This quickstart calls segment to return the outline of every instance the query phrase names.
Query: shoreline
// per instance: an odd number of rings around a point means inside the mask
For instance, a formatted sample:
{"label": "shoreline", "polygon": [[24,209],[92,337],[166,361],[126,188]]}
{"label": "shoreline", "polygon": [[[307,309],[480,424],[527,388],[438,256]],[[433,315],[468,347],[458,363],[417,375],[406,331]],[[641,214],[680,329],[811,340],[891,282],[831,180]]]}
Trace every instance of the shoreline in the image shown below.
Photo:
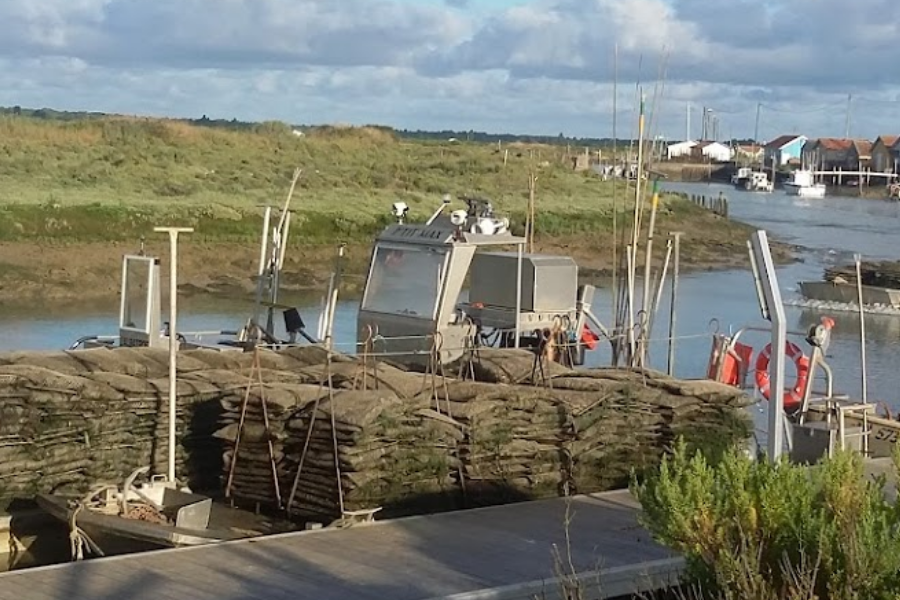
{"label": "shoreline", "polygon": [[[122,255],[138,253],[138,244],[87,242],[50,243],[25,240],[0,243],[0,309],[25,314],[46,311],[118,310]],[[186,303],[202,298],[252,303],[255,287],[253,276],[258,265],[259,251],[257,243],[195,242],[186,237],[179,244],[179,293]],[[749,268],[743,231],[753,230],[748,226],[732,221],[730,226],[704,233],[704,223],[698,223],[682,237],[681,272],[687,273]],[[325,293],[335,262],[337,246],[295,244],[288,247],[282,279],[282,294],[285,300],[317,303]],[[614,272],[613,248],[601,237],[574,234],[535,239],[536,253],[568,255],[577,261],[581,281],[603,286]],[[353,297],[361,293],[372,245],[356,243],[346,246],[342,295]],[[145,246],[145,253],[162,260],[161,278],[165,292],[168,288],[168,244],[155,240]],[[796,263],[798,247],[776,241],[771,246],[776,264]],[[668,230],[657,231],[653,267],[657,273],[664,257]],[[699,221],[723,220],[711,214]],[[638,253],[639,264],[643,265],[643,257]]]}

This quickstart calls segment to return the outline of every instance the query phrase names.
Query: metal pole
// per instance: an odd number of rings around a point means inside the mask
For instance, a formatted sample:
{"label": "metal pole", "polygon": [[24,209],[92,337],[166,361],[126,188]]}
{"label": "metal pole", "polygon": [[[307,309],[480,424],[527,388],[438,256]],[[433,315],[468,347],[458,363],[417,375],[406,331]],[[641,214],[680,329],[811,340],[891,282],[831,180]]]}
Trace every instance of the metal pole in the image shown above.
{"label": "metal pole", "polygon": [[523,259],[523,249],[524,243],[519,243],[517,248],[516,299],[515,332],[514,348],[520,348],[520,321],[522,298]]}
{"label": "metal pole", "polygon": [[343,259],[345,254],[346,244],[341,244],[338,251],[338,255],[336,260],[335,271],[333,275],[331,290],[328,302],[325,341],[328,350],[333,350],[333,339],[334,321],[336,310],[340,284],[342,275]]}
{"label": "metal pole", "polygon": [[678,293],[680,262],[680,240],[683,232],[672,232],[674,240],[673,245],[673,252],[674,256],[670,305],[669,325],[668,336],[668,347],[667,370],[668,375],[672,376],[674,372],[675,348],[676,308]]}
{"label": "metal pole", "polygon": [[266,263],[268,251],[269,235],[269,230],[271,219],[272,208],[266,206],[263,221],[263,229],[261,242],[256,294],[255,301],[254,324],[259,324],[264,282],[263,278],[266,271]]}
{"label": "metal pole", "polygon": [[768,404],[768,456],[770,460],[777,460],[783,452],[784,436],[784,385],[786,330],[786,318],[775,269],[771,254],[766,232],[760,229],[751,236],[751,245],[754,255],[755,263],[760,270],[764,305],[764,310],[772,324],[771,335],[772,360],[769,365],[770,385],[770,396]]}
{"label": "metal pole", "polygon": [[627,328],[626,340],[628,347],[628,366],[633,367],[634,363],[635,344],[634,343],[634,293],[635,289],[634,272],[634,247],[629,244],[626,248],[627,270],[628,268],[627,291]]}
{"label": "metal pole", "polygon": [[656,321],[660,306],[666,280],[673,250],[672,245],[672,240],[667,240],[667,247],[662,269],[656,289],[652,312],[652,316],[649,322],[648,332],[647,336],[649,340],[652,336],[652,328]]}
{"label": "metal pole", "polygon": [[169,395],[168,460],[168,469],[167,478],[170,483],[175,482],[176,424],[177,384],[177,350],[178,346],[177,337],[177,242],[179,233],[192,233],[194,228],[164,227],[155,227],[154,232],[168,233],[170,242],[170,295],[169,324]]}
{"label": "metal pole", "polygon": [[866,349],[866,340],[865,317],[862,290],[861,265],[861,254],[855,254],[855,262],[857,285],[857,296],[859,307],[860,331],[861,375],[861,396],[863,404],[867,402],[867,372]]}
{"label": "metal pole", "polygon": [[658,183],[654,180],[650,217],[645,254],[643,295],[642,296],[642,331],[639,356],[641,367],[647,367],[648,363],[650,318],[651,300],[653,295],[651,274],[651,266],[654,232],[659,200],[659,196],[657,188]]}

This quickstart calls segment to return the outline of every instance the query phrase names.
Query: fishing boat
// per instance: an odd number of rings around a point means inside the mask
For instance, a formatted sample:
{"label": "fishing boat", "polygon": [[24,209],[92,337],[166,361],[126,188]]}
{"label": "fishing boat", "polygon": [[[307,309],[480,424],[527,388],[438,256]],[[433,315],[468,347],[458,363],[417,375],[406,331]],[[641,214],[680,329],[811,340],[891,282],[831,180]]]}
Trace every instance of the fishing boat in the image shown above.
{"label": "fishing boat", "polygon": [[[860,263],[862,304],[869,307],[900,309],[900,262],[894,261]],[[859,290],[857,284],[856,268],[854,264],[834,267],[826,269],[822,281],[800,281],[799,285],[802,295],[809,300],[859,306]]]}
{"label": "fishing boat", "polygon": [[[280,283],[289,236],[292,213],[290,207],[294,190],[301,173],[299,169],[295,172],[286,201],[279,212],[267,206],[263,215],[258,272],[254,274],[256,289],[252,314],[240,328],[199,331],[177,330],[174,334],[178,350],[202,348],[222,350],[234,349],[241,350],[249,343],[267,347],[277,348],[294,344],[301,340],[310,343],[318,343],[320,339],[307,332],[305,324],[297,308],[279,303]],[[145,254],[142,240],[139,251],[122,256],[118,333],[106,335],[93,334],[80,337],[69,346],[69,350],[96,348],[135,347],[169,348],[170,322],[164,321],[161,305],[161,258]],[[285,336],[276,335],[276,313],[281,310],[284,321]],[[324,325],[320,322],[320,333]]]}
{"label": "fishing boat", "polygon": [[[604,332],[603,326],[590,309],[595,290],[591,285],[579,286],[577,265],[571,257],[525,253],[526,238],[511,233],[508,219],[496,215],[489,199],[463,196],[467,208],[450,211],[448,197],[425,223],[406,223],[404,210],[394,210],[399,222],[386,228],[375,240],[357,319],[357,343],[361,353],[379,352],[408,364],[452,363],[478,346],[546,348],[551,345],[559,349],[554,358],[571,365],[582,364],[585,350],[593,348],[599,338],[587,323]],[[467,294],[462,288],[468,282]]]}
{"label": "fishing boat", "polygon": [[249,537],[251,532],[235,529],[222,524],[211,523],[212,499],[180,487],[162,477],[153,477],[148,481],[135,485],[136,479],[150,470],[146,466],[131,473],[121,487],[110,485],[99,486],[82,497],[68,497],[56,494],[38,494],[36,503],[51,516],[69,526],[71,535],[95,554],[103,555],[117,552],[195,546]]}
{"label": "fishing boat", "polygon": [[731,182],[736,188],[754,192],[772,192],[774,188],[773,182],[769,179],[769,175],[764,171],[756,171],[749,167],[740,167],[737,171],[731,178]]}
{"label": "fishing boat", "polygon": [[826,188],[825,184],[815,182],[813,172],[806,170],[795,170],[790,179],[784,183],[784,188],[787,195],[796,196],[804,198],[824,198],[826,193]]}

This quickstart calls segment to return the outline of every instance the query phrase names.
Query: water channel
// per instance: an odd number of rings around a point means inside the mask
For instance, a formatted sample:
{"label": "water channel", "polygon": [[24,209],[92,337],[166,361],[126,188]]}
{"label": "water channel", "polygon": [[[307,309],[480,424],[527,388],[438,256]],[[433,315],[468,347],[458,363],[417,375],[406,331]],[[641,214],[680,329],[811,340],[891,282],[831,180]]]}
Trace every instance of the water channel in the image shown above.
{"label": "water channel", "polygon": [[[900,203],[842,197],[808,200],[786,196],[780,189],[768,195],[741,191],[722,184],[668,184],[670,190],[715,196],[721,191],[729,198],[730,216],[767,230],[772,237],[805,247],[800,262],[780,268],[778,273],[791,331],[803,332],[825,314],[837,320],[829,355],[839,391],[858,396],[860,388],[859,316],[845,307],[816,307],[800,301],[797,282],[804,279],[818,279],[827,265],[852,261],[855,251],[867,258],[895,259],[900,227]],[[703,376],[709,355],[712,330],[733,331],[746,325],[763,325],[750,272],[741,270],[684,274],[680,282],[677,319],[675,375],[686,377]],[[86,312],[6,312],[0,315],[0,350],[47,350],[64,348],[84,334],[115,334],[116,307]],[[900,314],[868,314],[866,318],[869,400],[882,400],[894,408],[900,407],[900,395],[892,382],[892,374],[900,371]],[[237,329],[246,321],[251,311],[250,303],[192,299],[183,303],[179,320],[181,330]],[[336,319],[336,339],[339,350],[353,351],[357,300],[345,300],[340,304]],[[666,288],[651,346],[652,367],[666,369],[668,297]],[[595,302],[595,313],[605,321],[612,321],[610,290],[600,289]],[[316,302],[306,299],[301,311],[308,325],[316,322],[320,311]],[[609,364],[608,347],[603,345],[589,355],[589,365]],[[767,342],[764,333],[747,335],[746,340],[758,350]],[[799,337],[794,340],[806,350],[806,345]]]}

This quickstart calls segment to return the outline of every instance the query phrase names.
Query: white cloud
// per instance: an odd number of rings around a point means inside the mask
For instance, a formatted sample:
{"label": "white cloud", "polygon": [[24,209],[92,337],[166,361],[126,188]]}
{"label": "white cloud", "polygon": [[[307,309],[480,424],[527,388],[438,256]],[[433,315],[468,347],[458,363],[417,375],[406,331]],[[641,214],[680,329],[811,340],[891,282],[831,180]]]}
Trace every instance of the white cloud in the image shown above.
{"label": "white cloud", "polygon": [[481,3],[451,0],[418,3],[408,0],[2,0],[0,6],[0,104],[250,119],[279,118],[294,122],[377,122],[404,127],[506,130],[602,136],[611,134],[613,47],[619,46],[620,132],[629,130],[635,79],[641,78],[649,95],[667,51],[665,95],[655,120],[660,132],[673,137],[683,135],[686,103],[715,108],[723,134],[752,135],[757,102],[764,104],[760,136],[770,137],[785,129],[803,130],[811,135],[840,135],[847,115],[842,105],[849,90],[855,94],[853,132],[869,136],[891,129],[899,105],[875,100],[896,100],[900,69],[893,47],[900,28],[900,3],[890,0],[748,0],[527,0],[491,10]]}

